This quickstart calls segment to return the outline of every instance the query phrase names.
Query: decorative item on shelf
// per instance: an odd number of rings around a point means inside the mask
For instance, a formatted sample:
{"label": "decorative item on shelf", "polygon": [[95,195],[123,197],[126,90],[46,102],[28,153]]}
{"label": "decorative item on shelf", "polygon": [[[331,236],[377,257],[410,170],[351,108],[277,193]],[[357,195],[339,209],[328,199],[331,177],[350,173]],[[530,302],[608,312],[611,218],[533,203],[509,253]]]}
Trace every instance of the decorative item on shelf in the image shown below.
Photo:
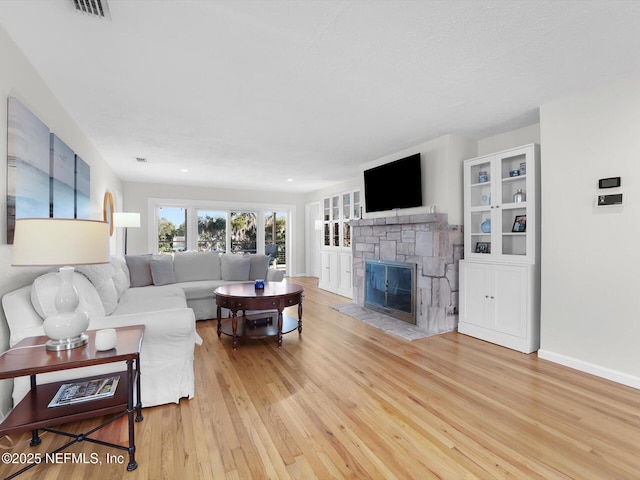
{"label": "decorative item on shelf", "polygon": [[491,196],[489,195],[482,195],[481,200],[483,206],[487,206],[490,205],[491,201]]}
{"label": "decorative item on shelf", "polygon": [[492,219],[488,218],[484,220],[481,225],[481,231],[484,233],[491,233],[491,220]]}
{"label": "decorative item on shelf", "polygon": [[65,265],[76,265],[108,263],[110,259],[109,248],[109,224],[105,222],[73,219],[38,218],[16,219],[12,266],[64,266],[59,269],[60,284],[55,300],[56,312],[45,319],[43,325],[45,333],[51,340],[46,343],[46,350],[58,351],[67,350],[85,345],[89,338],[84,332],[89,324],[89,316],[85,311],[77,311],[79,303],[78,293],[73,283],[74,267]]}
{"label": "decorative item on shelf", "polygon": [[105,351],[110,350],[116,347],[117,343],[117,336],[115,328],[106,328],[108,329],[97,330],[95,337],[95,346],[98,351]]}
{"label": "decorative item on shelf", "polygon": [[526,196],[522,189],[518,189],[516,193],[513,196],[513,202],[516,203],[521,203],[525,201],[526,200]]}
{"label": "decorative item on shelf", "polygon": [[485,171],[480,171],[478,175],[478,182],[480,183],[484,183],[488,182],[489,178],[487,172]]}
{"label": "decorative item on shelf", "polygon": [[512,228],[512,232],[521,233],[526,232],[526,215],[517,215],[515,218],[514,223]]}
{"label": "decorative item on shelf", "polygon": [[520,165],[519,169],[520,175],[525,175],[526,173],[526,162],[521,162]]}
{"label": "decorative item on shelf", "polygon": [[256,279],[255,282],[255,289],[259,289],[260,290],[265,288],[264,280],[262,279]]}
{"label": "decorative item on shelf", "polygon": [[489,254],[491,253],[491,243],[489,242],[477,242],[475,251],[476,253]]}
{"label": "decorative item on shelf", "polygon": [[520,176],[520,170],[518,169],[513,169],[515,170],[510,170],[509,175],[511,177],[515,177]]}
{"label": "decorative item on shelf", "polygon": [[134,212],[114,212],[113,215],[113,227],[120,227],[124,228],[124,254],[127,254],[127,229],[130,227],[135,228],[140,227],[140,213]]}

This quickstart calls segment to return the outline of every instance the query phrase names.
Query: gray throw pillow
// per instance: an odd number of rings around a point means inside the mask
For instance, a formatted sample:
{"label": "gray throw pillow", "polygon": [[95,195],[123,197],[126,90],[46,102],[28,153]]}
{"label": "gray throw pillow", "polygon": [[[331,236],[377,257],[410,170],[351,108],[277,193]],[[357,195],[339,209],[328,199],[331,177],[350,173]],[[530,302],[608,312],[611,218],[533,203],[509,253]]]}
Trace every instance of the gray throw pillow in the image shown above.
{"label": "gray throw pillow", "polygon": [[139,287],[151,285],[153,284],[153,279],[151,273],[150,263],[151,257],[150,253],[145,255],[126,255],[125,258],[130,275],[131,287]]}
{"label": "gray throw pillow", "polygon": [[162,255],[158,256],[155,256],[149,260],[153,284],[158,286],[176,283],[173,266],[173,260],[171,255]]}
{"label": "gray throw pillow", "polygon": [[249,274],[251,265],[250,258],[238,255],[230,254],[223,254],[221,257],[221,261],[222,279],[229,281],[245,281],[249,280]]}
{"label": "gray throw pillow", "polygon": [[263,279],[264,280],[266,279],[268,268],[269,268],[270,258],[268,255],[258,254],[251,254],[247,256],[250,260],[250,265],[249,280]]}

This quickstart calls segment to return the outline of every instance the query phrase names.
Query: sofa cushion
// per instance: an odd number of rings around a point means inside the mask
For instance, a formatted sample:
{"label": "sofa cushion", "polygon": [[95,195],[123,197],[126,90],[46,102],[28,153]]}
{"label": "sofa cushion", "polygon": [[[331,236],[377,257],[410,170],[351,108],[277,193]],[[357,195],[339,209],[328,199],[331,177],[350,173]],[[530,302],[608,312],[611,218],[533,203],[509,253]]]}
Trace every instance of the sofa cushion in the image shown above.
{"label": "sofa cushion", "polygon": [[257,254],[246,255],[250,260],[249,280],[254,280],[259,279],[266,280],[268,268],[269,268],[270,259],[269,255]]}
{"label": "sofa cushion", "polygon": [[150,286],[135,288],[131,288],[124,292],[116,309],[112,315],[113,318],[123,315],[143,313],[148,313],[150,317],[153,317],[153,312],[183,308],[187,307],[185,294],[182,289],[174,285],[154,286]]}
{"label": "sofa cushion", "polygon": [[221,257],[221,261],[222,279],[230,281],[248,281],[250,272],[251,262],[250,258],[244,256],[231,254],[223,254]]}
{"label": "sofa cushion", "polygon": [[214,290],[220,286],[236,283],[241,283],[243,282],[238,282],[222,280],[209,280],[205,281],[200,281],[177,283],[175,285],[183,289],[187,300],[208,299],[213,303],[215,300]]}
{"label": "sofa cushion", "polygon": [[130,283],[132,287],[139,287],[151,285],[153,284],[153,280],[150,265],[151,254],[146,254],[144,255],[126,255],[125,258],[130,275]]}
{"label": "sofa cushion", "polygon": [[[56,313],[55,298],[59,288],[60,282],[58,272],[50,272],[35,279],[31,287],[31,301],[34,308],[39,315],[44,319]],[[83,275],[75,271],[73,277],[73,281],[79,296],[79,306],[77,310],[87,312],[90,317],[95,316],[105,316],[105,311],[101,300],[93,284]]]}
{"label": "sofa cushion", "polygon": [[114,267],[110,264],[98,264],[94,265],[82,265],[74,267],[76,270],[87,277],[94,286],[103,304],[106,315],[110,315],[116,308],[118,300],[118,296],[113,279],[115,271]]}
{"label": "sofa cushion", "polygon": [[170,255],[158,255],[160,256],[155,256],[150,259],[150,265],[153,282],[154,285],[159,286],[171,284],[175,283],[175,277],[174,273],[173,260]]}
{"label": "sofa cushion", "polygon": [[208,280],[221,280],[221,272],[220,255],[216,253],[204,253],[186,252],[184,253],[176,253],[173,260],[174,266],[175,282],[182,282]]}
{"label": "sofa cushion", "polygon": [[113,279],[114,285],[116,289],[118,300],[124,292],[130,287],[130,273],[127,266],[125,259],[121,256],[111,256],[111,263],[114,268],[114,274]]}

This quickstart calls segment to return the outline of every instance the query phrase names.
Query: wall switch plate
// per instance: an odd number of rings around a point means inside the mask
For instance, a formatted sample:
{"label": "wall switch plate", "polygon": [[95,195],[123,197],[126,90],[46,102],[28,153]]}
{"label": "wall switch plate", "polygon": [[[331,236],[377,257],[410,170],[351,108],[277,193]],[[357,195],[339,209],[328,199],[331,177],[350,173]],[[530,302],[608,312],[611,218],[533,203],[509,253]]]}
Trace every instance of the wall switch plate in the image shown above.
{"label": "wall switch plate", "polygon": [[605,206],[616,206],[623,205],[623,196],[622,192],[617,194],[598,195],[596,201],[596,205],[600,207]]}
{"label": "wall switch plate", "polygon": [[599,187],[600,189],[611,188],[620,187],[621,183],[621,177],[611,177],[609,178],[599,179]]}

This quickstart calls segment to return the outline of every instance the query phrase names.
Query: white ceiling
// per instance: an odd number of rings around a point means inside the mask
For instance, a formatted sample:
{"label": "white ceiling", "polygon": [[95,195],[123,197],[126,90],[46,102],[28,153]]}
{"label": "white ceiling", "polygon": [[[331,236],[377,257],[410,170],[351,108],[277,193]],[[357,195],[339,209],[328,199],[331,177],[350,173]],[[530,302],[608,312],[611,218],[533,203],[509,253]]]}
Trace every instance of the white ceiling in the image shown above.
{"label": "white ceiling", "polygon": [[[357,176],[359,165],[448,133],[481,138],[538,122],[538,106],[581,89],[609,82],[640,72],[640,1],[592,0],[355,1],[347,0],[315,1],[211,1],[108,0],[112,20],[97,20],[73,11],[70,0],[1,0],[0,23],[28,58],[67,110],[122,180],[298,192],[312,191]],[[136,163],[135,157],[147,157],[147,164]]]}

